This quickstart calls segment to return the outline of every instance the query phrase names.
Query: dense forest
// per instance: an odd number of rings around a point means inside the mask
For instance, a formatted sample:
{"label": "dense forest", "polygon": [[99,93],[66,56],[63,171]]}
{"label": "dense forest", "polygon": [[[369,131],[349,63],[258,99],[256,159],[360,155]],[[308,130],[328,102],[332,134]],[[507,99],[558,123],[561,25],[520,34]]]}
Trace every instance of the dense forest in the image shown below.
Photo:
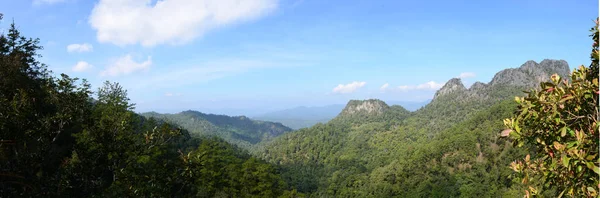
{"label": "dense forest", "polygon": [[597,20],[591,36],[594,40],[590,67],[580,66],[571,71],[566,61],[546,59],[540,62],[528,61],[519,67],[498,72],[489,83],[478,82],[467,89],[458,78],[449,80],[425,107],[413,112],[397,105],[390,106],[380,100],[351,100],[339,114],[330,121],[294,131],[279,123],[252,120],[244,116],[232,117],[189,111],[173,114],[144,113],[136,114],[124,88],[116,82],[107,82],[94,92],[87,81],[62,74],[56,77],[44,63],[39,62],[40,40],[26,37],[13,24],[0,39],[0,196],[5,197],[500,197],[543,196],[598,197],[600,166],[598,151],[598,26]]}
{"label": "dense forest", "polygon": [[293,130],[279,123],[253,120],[245,116],[238,116],[232,117],[224,115],[205,114],[200,112],[190,110],[174,114],[161,114],[154,112],[144,113],[140,114],[149,118],[154,118],[178,125],[188,130],[193,137],[204,137],[211,136],[221,138],[230,143],[246,149],[251,149],[253,145],[263,141],[268,141],[284,133],[292,131]]}
{"label": "dense forest", "polygon": [[106,82],[99,90],[93,93],[88,82],[64,75],[55,78],[43,63],[38,62],[39,39],[25,38],[12,24],[6,35],[0,36],[0,110],[0,196],[5,197],[179,197],[284,197],[295,196],[296,191],[290,191],[278,173],[276,167],[250,155],[245,151],[216,137],[193,137],[191,133],[174,124],[137,115],[132,111],[134,107],[127,97],[127,92],[117,83]]}

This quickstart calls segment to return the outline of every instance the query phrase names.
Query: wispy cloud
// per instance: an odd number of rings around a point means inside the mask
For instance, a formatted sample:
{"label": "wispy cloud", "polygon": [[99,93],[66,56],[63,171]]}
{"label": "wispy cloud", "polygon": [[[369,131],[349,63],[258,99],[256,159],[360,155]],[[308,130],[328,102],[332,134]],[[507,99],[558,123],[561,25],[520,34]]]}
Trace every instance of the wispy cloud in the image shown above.
{"label": "wispy cloud", "polygon": [[302,66],[302,63],[292,63],[272,61],[241,59],[224,59],[222,60],[217,60],[201,63],[191,66],[162,66],[162,70],[153,71],[152,73],[127,79],[132,85],[132,89],[157,88],[161,88],[178,87],[206,82],[230,76],[241,74],[250,70],[280,67],[289,67]]}
{"label": "wispy cloud", "polygon": [[461,79],[467,78],[471,78],[476,76],[476,74],[472,72],[465,72],[461,73],[458,77],[459,78],[463,78]]}
{"label": "wispy cloud", "polygon": [[85,52],[89,52],[93,51],[93,47],[92,45],[87,43],[82,43],[84,44],[71,44],[67,46],[67,51],[70,52],[80,52],[78,53]]}
{"label": "wispy cloud", "polygon": [[167,97],[180,96],[183,94],[179,93],[172,93],[169,92],[165,93],[166,98]]}
{"label": "wispy cloud", "polygon": [[139,44],[146,46],[153,46],[161,44],[182,44],[190,41],[213,29],[257,19],[264,16],[274,10],[278,4],[278,0],[246,0],[242,1],[236,0],[168,0],[158,1],[155,5],[143,0],[129,1],[121,0],[100,0],[94,7],[89,18],[92,28],[97,30],[97,41],[111,43],[118,45]]}
{"label": "wispy cloud", "polygon": [[33,5],[38,5],[49,4],[53,4],[65,2],[67,0],[33,0]]}
{"label": "wispy cloud", "polygon": [[137,62],[133,60],[131,55],[129,54],[119,58],[110,65],[103,71],[99,74],[102,76],[114,76],[125,75],[138,71],[148,70],[149,68],[152,64],[151,56],[148,56],[146,61],[141,62]]}
{"label": "wispy cloud", "polygon": [[438,83],[434,81],[430,81],[425,83],[417,85],[402,85],[397,87],[397,90],[403,91],[418,90],[436,90],[441,88],[444,84],[442,83]]}
{"label": "wispy cloud", "polygon": [[380,91],[383,92],[387,91],[385,90],[390,86],[388,85],[390,84],[386,83],[384,84],[380,87]]}
{"label": "wispy cloud", "polygon": [[354,92],[365,85],[367,83],[365,82],[354,81],[354,82],[347,84],[339,84],[338,86],[334,87],[332,91],[333,93],[344,94],[352,93]]}
{"label": "wispy cloud", "polygon": [[77,72],[83,72],[88,70],[94,67],[92,66],[94,65],[92,65],[87,62],[83,61],[79,61],[74,67],[73,65],[72,71]]}

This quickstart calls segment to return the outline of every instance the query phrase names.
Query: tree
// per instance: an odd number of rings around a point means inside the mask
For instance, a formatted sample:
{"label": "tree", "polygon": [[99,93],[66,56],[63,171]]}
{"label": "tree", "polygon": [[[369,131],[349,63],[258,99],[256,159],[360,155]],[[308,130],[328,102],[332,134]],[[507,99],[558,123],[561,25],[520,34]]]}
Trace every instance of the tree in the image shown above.
{"label": "tree", "polygon": [[599,45],[599,31],[598,26],[599,22],[597,17],[595,23],[597,24],[592,28],[589,31],[593,33],[589,36],[591,36],[594,42],[592,46],[592,51],[590,57],[592,61],[590,65],[589,75],[588,76],[589,80],[593,80],[594,77],[598,78],[599,72],[599,53],[598,49]]}
{"label": "tree", "polygon": [[527,97],[515,97],[516,101],[519,105],[519,109],[512,118],[503,120],[507,129],[502,132],[502,136],[509,136],[513,139],[516,146],[521,147],[526,145],[533,148],[533,155],[527,155],[524,160],[512,162],[511,167],[522,179],[522,183],[529,184],[526,196],[538,195],[540,192],[554,187],[558,189],[559,197],[565,195],[577,197],[597,197],[599,190],[600,163],[598,153],[599,144],[598,123],[598,43],[598,20],[592,29],[594,42],[592,53],[592,63],[589,68],[582,66],[572,72],[570,81],[561,79],[558,75],[553,75],[550,82],[541,83],[541,90],[533,90],[529,92]]}

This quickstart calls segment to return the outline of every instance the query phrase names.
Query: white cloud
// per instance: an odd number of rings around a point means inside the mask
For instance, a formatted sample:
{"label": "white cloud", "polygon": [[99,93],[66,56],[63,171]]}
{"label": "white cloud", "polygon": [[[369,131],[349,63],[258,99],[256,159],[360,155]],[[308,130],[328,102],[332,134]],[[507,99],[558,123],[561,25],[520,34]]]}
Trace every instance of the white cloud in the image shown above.
{"label": "white cloud", "polygon": [[101,72],[101,76],[116,76],[129,74],[136,71],[145,70],[149,69],[149,68],[152,63],[151,56],[148,56],[146,61],[140,63],[136,62],[131,58],[133,57],[129,54],[120,58],[113,62],[113,64],[109,65],[105,70]]}
{"label": "white cloud", "polygon": [[356,90],[362,87],[366,84],[366,82],[362,82],[354,81],[354,82],[344,85],[343,84],[339,84],[337,87],[333,88],[333,93],[338,93],[342,94],[351,93],[355,92]]}
{"label": "white cloud", "polygon": [[471,78],[476,76],[476,74],[472,72],[465,72],[461,73],[458,77],[459,78],[464,78],[462,79],[467,78]]}
{"label": "white cloud", "polygon": [[51,4],[60,3],[67,1],[65,0],[34,0],[33,3],[33,5]]}
{"label": "white cloud", "polygon": [[387,83],[383,84],[380,88],[380,89],[383,93],[389,86],[389,85],[390,84]]}
{"label": "white cloud", "polygon": [[89,23],[97,32],[97,41],[112,43],[120,46],[139,43],[144,46],[152,46],[165,43],[172,44],[182,44],[190,41],[213,29],[259,18],[269,13],[277,7],[277,0],[161,0],[152,5],[150,0],[100,0],[94,7],[89,18]]}
{"label": "white cloud", "polygon": [[402,85],[403,86],[398,86],[397,88],[402,91],[414,89],[414,86]]}
{"label": "white cloud", "polygon": [[72,71],[77,72],[82,72],[90,69],[94,66],[84,61],[79,61],[74,67],[73,65]]}
{"label": "white cloud", "polygon": [[180,96],[183,94],[179,93],[172,93],[168,92],[164,94],[166,95],[165,96],[169,97],[176,96]]}
{"label": "white cloud", "polygon": [[444,84],[441,83],[437,83],[433,81],[429,81],[429,82],[422,84],[418,85],[417,88],[419,90],[436,90],[441,88]]}
{"label": "white cloud", "polygon": [[89,52],[93,51],[93,47],[92,45],[87,43],[82,43],[84,44],[71,44],[67,46],[67,51],[70,52]]}
{"label": "white cloud", "polygon": [[277,67],[295,67],[297,63],[276,62],[270,61],[254,60],[232,59],[223,59],[204,62],[195,65],[187,66],[168,65],[152,72],[149,76],[138,76],[126,79],[127,82],[132,84],[131,89],[164,88],[182,87],[183,86],[207,82],[213,80],[235,75],[254,69],[261,69]]}
{"label": "white cloud", "polygon": [[436,90],[441,88],[444,84],[435,82],[436,81],[430,81],[425,83],[417,85],[402,85],[397,87],[397,89],[401,91],[418,90]]}

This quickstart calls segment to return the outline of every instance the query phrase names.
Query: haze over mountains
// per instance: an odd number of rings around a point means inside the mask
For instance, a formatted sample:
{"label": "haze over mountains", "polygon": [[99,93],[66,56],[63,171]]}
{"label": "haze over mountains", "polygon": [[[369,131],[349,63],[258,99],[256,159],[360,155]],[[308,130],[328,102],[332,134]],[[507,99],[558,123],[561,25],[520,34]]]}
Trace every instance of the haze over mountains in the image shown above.
{"label": "haze over mountains", "polygon": [[[435,93],[434,98],[455,92],[463,93],[467,97],[474,97],[480,99],[484,99],[496,93],[490,93],[489,87],[500,87],[504,86],[525,87],[532,87],[544,81],[548,81],[546,74],[554,72],[564,76],[568,73],[568,64],[563,60],[557,60],[545,59],[538,63],[532,60],[525,62],[520,68],[511,68],[503,70],[497,73],[489,83],[475,82],[467,89],[459,78],[452,78],[439,90]],[[210,114],[234,116],[249,116],[255,120],[261,120],[281,123],[284,125],[293,129],[298,129],[312,126],[318,123],[325,123],[337,116],[346,105],[340,104],[332,104],[334,105],[308,107],[304,106],[265,113],[259,113],[265,110],[256,110],[224,109],[218,109],[206,112]],[[392,105],[399,105],[409,111],[415,111],[431,102],[431,100],[420,102],[394,101],[388,101],[387,104]]]}
{"label": "haze over mountains", "polygon": [[175,114],[161,114],[154,112],[143,113],[142,116],[149,118],[153,118],[175,124],[184,128],[194,137],[202,137],[213,136],[221,138],[230,143],[241,147],[247,149],[256,144],[263,141],[268,141],[284,133],[292,131],[293,130],[279,123],[267,122],[263,121],[253,120],[245,116],[236,116],[232,117],[224,115],[207,114],[196,111],[189,110]]}
{"label": "haze over mountains", "polygon": [[[344,109],[345,105],[341,104],[334,104],[336,105],[318,106],[308,107],[304,106],[261,114],[253,117],[253,119],[277,122],[279,122],[293,129],[298,129],[312,126],[318,123],[325,123],[336,116]],[[426,105],[431,100],[427,100],[422,102],[400,101],[389,101],[388,104],[393,105],[399,105],[410,111],[414,111]]]}
{"label": "haze over mountains", "polygon": [[[467,89],[459,78],[452,78],[434,94],[434,100],[422,102],[392,102],[388,104],[378,99],[364,100],[351,100],[345,105],[331,105],[319,107],[300,107],[273,112],[251,117],[208,114],[196,111],[186,111],[174,114],[161,114],[154,112],[142,113],[143,116],[166,120],[185,128],[193,135],[200,136],[216,136],[224,139],[228,142],[251,150],[256,144],[263,144],[295,129],[307,128],[319,123],[323,124],[352,122],[356,123],[385,122],[405,117],[413,123],[424,122],[415,127],[430,130],[442,130],[466,119],[480,111],[501,101],[516,95],[521,95],[523,90],[534,87],[541,82],[547,81],[550,75],[555,73],[565,77],[569,75],[569,67],[567,62],[563,60],[544,59],[539,63],[529,60],[517,68],[510,68],[499,71],[489,83],[477,82]],[[433,133],[428,133],[429,137]]]}

